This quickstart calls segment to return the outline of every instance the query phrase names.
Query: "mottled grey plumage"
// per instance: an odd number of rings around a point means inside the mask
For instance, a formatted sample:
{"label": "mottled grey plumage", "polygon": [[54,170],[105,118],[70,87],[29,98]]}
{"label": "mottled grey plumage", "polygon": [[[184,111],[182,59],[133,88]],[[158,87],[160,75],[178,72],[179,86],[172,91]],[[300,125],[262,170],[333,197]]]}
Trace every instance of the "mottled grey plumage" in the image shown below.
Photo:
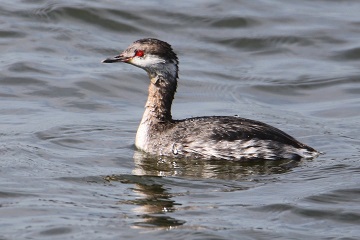
{"label": "mottled grey plumage", "polygon": [[221,116],[191,118],[182,120],[173,120],[171,116],[171,107],[177,85],[178,71],[178,58],[168,43],[155,39],[150,38],[137,40],[118,56],[104,60],[105,63],[118,62],[125,62],[144,69],[148,74],[150,78],[149,94],[143,117],[137,132],[136,141],[136,147],[150,154],[174,157],[185,157],[207,159],[246,160],[263,159],[268,160],[289,159],[298,160],[302,158],[313,158],[319,154],[316,150],[298,141],[281,130],[261,122],[237,117]]}

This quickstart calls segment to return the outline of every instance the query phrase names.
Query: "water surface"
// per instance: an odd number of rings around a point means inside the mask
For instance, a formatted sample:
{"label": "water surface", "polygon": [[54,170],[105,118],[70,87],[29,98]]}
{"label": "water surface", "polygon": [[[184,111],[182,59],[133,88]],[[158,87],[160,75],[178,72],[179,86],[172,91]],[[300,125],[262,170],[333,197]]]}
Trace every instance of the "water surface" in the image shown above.
{"label": "water surface", "polygon": [[[358,239],[360,219],[360,145],[359,134],[360,112],[360,26],[358,1],[212,1],[182,1],[169,3],[164,1],[38,1],[10,1],[0,6],[0,42],[2,70],[0,74],[0,155],[0,239],[144,239],[280,239]],[[214,161],[156,159],[150,158],[135,150],[134,138],[146,98],[148,82],[145,72],[125,64],[100,64],[101,59],[116,55],[134,41],[146,37],[154,37],[170,42],[180,58],[180,81],[173,108],[173,117],[178,118],[206,115],[237,115],[262,121],[278,127],[325,154],[316,159],[292,164],[286,162],[264,162],[246,163]]]}

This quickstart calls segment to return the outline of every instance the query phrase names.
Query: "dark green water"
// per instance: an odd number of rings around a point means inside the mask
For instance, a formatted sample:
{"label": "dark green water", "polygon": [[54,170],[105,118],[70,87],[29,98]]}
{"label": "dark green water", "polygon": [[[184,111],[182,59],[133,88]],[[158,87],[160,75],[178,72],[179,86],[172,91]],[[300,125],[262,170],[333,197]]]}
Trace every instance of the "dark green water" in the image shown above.
{"label": "dark green water", "polygon": [[[360,32],[360,1],[180,1],[176,2],[154,1],[7,1],[0,6],[0,48],[1,52],[0,97],[0,239],[304,239],[360,239],[360,207]],[[275,162],[237,163],[214,161],[150,159],[134,150],[134,138],[147,96],[148,79],[144,71],[125,64],[101,65],[101,60],[119,53],[132,42],[143,37],[154,37],[170,42],[180,58],[180,82],[173,109],[174,118],[209,115],[237,115],[262,121],[278,127],[325,154],[314,160],[303,161],[293,166]]]}

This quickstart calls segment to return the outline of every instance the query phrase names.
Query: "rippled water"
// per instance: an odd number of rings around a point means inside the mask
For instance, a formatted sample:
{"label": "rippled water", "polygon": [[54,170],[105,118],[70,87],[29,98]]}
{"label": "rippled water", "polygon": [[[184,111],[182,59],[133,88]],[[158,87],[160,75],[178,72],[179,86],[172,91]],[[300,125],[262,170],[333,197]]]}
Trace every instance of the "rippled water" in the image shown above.
{"label": "rippled water", "polygon": [[[144,239],[292,239],[360,239],[360,145],[359,134],[360,112],[360,1],[337,1],[180,1],[176,2],[154,1],[32,1],[8,1],[0,6],[0,42],[2,70],[0,74],[0,156],[0,239]],[[205,115],[238,115],[266,122],[282,129],[325,154],[316,159],[291,165],[286,162],[226,163],[219,161],[172,161],[168,159],[151,159],[134,149],[134,138],[146,98],[148,81],[145,72],[125,64],[101,65],[102,59],[116,54],[134,41],[144,37],[156,37],[172,44],[180,59],[180,82],[173,109],[173,116],[177,118]]]}

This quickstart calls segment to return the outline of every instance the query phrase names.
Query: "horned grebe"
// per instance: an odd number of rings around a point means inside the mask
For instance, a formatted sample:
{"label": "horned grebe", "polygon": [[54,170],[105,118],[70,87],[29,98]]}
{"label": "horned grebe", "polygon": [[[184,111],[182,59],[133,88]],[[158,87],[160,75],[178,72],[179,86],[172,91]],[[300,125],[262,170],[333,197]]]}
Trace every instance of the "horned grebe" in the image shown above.
{"label": "horned grebe", "polygon": [[240,160],[252,160],[256,159],[275,160],[285,159],[298,160],[302,158],[313,158],[319,155],[316,150],[298,141],[281,130],[261,122],[233,116],[219,116],[199,117],[177,120],[172,119],[171,107],[177,87],[178,71],[178,58],[168,43],[157,39],[147,38],[136,41],[119,55],[102,61],[104,63],[123,62],[128,63],[143,69],[147,72],[150,79],[149,93],[142,120],[137,131],[135,144],[137,148],[149,154],[173,157],[209,159]]}

